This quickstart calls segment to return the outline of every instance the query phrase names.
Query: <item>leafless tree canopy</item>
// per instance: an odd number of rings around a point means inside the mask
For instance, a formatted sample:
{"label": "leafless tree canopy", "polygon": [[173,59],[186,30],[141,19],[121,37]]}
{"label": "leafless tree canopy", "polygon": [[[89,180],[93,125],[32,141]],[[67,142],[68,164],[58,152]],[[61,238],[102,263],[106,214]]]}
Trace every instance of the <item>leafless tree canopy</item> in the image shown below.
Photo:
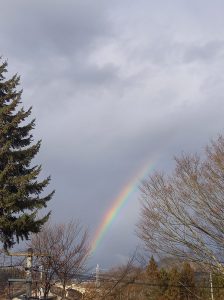
{"label": "leafless tree canopy", "polygon": [[167,254],[174,255],[183,258],[187,258],[205,264],[224,272],[223,256],[224,250],[224,139],[221,135],[217,140],[210,143],[201,157],[197,155],[183,155],[179,158],[175,158],[176,164],[176,168],[171,176],[166,176],[160,173],[156,173],[150,177],[141,184],[141,189],[142,207],[140,220],[138,226],[138,234],[143,241],[148,249],[160,255]]}
{"label": "leafless tree canopy", "polygon": [[53,278],[59,279],[65,292],[65,286],[70,283],[71,279],[75,278],[76,275],[81,273],[85,270],[86,264],[85,264],[88,257],[89,250],[88,246],[87,233],[80,224],[79,222],[71,222],[67,224],[51,225],[47,224],[40,233],[36,234],[32,239],[31,244],[32,248],[38,253],[47,254],[48,256],[41,257],[42,262],[45,272],[45,276],[43,279],[45,286],[46,293],[48,292]]}

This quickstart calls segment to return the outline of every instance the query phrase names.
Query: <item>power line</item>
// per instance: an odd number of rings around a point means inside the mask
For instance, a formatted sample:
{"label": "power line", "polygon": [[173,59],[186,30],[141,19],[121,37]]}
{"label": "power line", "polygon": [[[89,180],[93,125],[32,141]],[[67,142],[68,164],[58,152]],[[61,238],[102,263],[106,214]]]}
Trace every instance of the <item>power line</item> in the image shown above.
{"label": "power line", "polygon": [[[208,286],[206,285],[202,285],[198,284],[194,285],[186,285],[180,281],[177,282],[180,284],[163,284],[151,283],[144,281],[136,280],[132,280],[115,278],[113,275],[107,274],[106,275],[100,274],[99,276],[99,280],[107,282],[116,282],[123,283],[131,285],[141,285],[153,287],[166,287],[166,286],[170,287],[174,287],[178,288],[182,287],[191,288],[199,288],[204,289],[202,288],[210,289],[209,282],[209,277],[208,280]],[[76,277],[78,277],[73,279],[77,279],[82,278],[85,279],[91,279],[94,281],[96,277],[96,276],[90,273],[83,273],[81,274],[76,274]],[[215,286],[214,284],[213,288],[218,289],[224,289],[224,285]]]}

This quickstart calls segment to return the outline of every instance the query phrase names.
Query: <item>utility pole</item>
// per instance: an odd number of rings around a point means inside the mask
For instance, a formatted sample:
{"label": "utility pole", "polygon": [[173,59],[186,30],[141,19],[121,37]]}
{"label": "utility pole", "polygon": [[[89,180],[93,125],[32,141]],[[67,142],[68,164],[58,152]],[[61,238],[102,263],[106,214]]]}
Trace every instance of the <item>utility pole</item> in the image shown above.
{"label": "utility pole", "polygon": [[26,299],[30,299],[30,298],[32,295],[32,275],[33,259],[33,249],[31,248],[29,248],[27,252],[26,265]]}
{"label": "utility pole", "polygon": [[32,274],[33,254],[34,256],[33,250],[34,249],[30,248],[24,253],[9,253],[10,256],[25,256],[26,258],[26,265],[25,269],[26,273],[26,278],[24,279],[8,279],[9,282],[22,282],[26,283],[26,294],[24,298],[24,299],[28,300],[31,298],[32,294]]}
{"label": "utility pole", "polygon": [[[24,299],[28,300],[32,299],[32,285],[33,281],[32,276],[33,262],[33,258],[34,256],[41,257],[49,257],[49,255],[45,253],[34,253],[32,248],[28,248],[27,251],[28,252],[16,253],[9,253],[10,256],[25,256],[26,258],[26,265],[25,269],[26,273],[26,278],[24,279],[8,279],[9,282],[25,282],[26,284],[26,294],[24,297]],[[42,277],[43,272],[40,273],[42,273],[41,276]]]}
{"label": "utility pole", "polygon": [[99,266],[97,263],[96,270],[96,278],[95,285],[97,289],[100,285],[99,278],[99,274],[100,268],[99,270]]}
{"label": "utility pole", "polygon": [[211,300],[214,300],[213,287],[212,273],[211,271],[210,273],[210,288],[211,296]]}

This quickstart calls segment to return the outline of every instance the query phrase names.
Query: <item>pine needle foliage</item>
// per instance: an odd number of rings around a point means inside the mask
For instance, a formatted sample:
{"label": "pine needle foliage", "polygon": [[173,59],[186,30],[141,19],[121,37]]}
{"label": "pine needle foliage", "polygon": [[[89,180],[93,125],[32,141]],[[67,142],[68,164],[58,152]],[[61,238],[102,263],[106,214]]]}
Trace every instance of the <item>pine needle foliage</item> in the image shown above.
{"label": "pine needle foliage", "polygon": [[16,91],[19,84],[20,78],[17,74],[8,80],[4,77],[7,70],[7,62],[0,62],[0,240],[5,250],[9,249],[18,241],[29,238],[30,233],[36,233],[40,231],[42,225],[49,219],[50,212],[43,217],[38,217],[38,213],[40,209],[46,207],[48,201],[52,198],[54,191],[42,198],[41,193],[49,183],[50,177],[38,182],[38,176],[41,170],[41,166],[37,165],[33,166],[31,164],[32,160],[38,152],[40,148],[41,142],[33,143],[33,138],[30,132],[35,126],[35,120],[27,120],[31,113],[31,108],[25,111],[21,104],[21,99],[22,91]]}

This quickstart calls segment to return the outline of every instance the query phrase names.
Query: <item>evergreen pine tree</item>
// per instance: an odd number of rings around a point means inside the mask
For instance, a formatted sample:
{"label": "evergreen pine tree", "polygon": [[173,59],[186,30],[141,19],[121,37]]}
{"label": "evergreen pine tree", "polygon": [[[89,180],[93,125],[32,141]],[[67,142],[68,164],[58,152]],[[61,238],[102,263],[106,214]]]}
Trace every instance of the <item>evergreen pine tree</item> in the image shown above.
{"label": "evergreen pine tree", "polygon": [[195,293],[196,295],[195,280],[194,271],[188,262],[184,262],[180,274],[180,282],[182,286],[180,288],[181,299],[185,300],[192,300],[196,298]]}
{"label": "evergreen pine tree", "polygon": [[[211,276],[213,287],[214,298],[217,299],[221,300],[224,299],[224,275],[220,273],[216,274],[215,272],[215,274],[211,274],[212,278]],[[209,284],[210,286],[210,281]],[[209,290],[210,292],[210,289]]]}
{"label": "evergreen pine tree", "polygon": [[36,233],[40,231],[41,227],[48,219],[49,213],[40,219],[37,214],[40,209],[46,206],[47,202],[52,198],[53,192],[44,197],[39,196],[48,184],[50,177],[38,183],[38,176],[41,170],[41,166],[31,166],[31,161],[38,152],[40,147],[40,140],[35,144],[32,143],[33,140],[30,131],[35,127],[35,120],[25,122],[31,113],[31,107],[27,111],[20,107],[20,101],[22,92],[16,90],[20,80],[19,76],[15,75],[10,79],[6,80],[4,75],[7,71],[7,62],[0,63],[0,241],[3,245],[4,249],[8,249],[21,239],[28,239],[30,233]]}
{"label": "evergreen pine tree", "polygon": [[180,300],[180,287],[179,289],[180,274],[177,269],[178,268],[174,267],[169,271],[169,284],[168,288],[166,292],[166,294],[169,300]]}
{"label": "evergreen pine tree", "polygon": [[149,278],[153,280],[153,281],[157,281],[159,277],[159,271],[158,266],[153,256],[153,254],[150,259],[149,263],[146,269],[146,273],[148,277]]}
{"label": "evergreen pine tree", "polygon": [[165,299],[165,295],[167,290],[168,290],[169,282],[169,275],[167,271],[163,268],[161,268],[159,272],[159,278],[160,292],[161,296],[163,296],[163,298],[161,297],[159,298],[161,299]]}
{"label": "evergreen pine tree", "polygon": [[146,274],[146,282],[147,282],[149,286],[147,288],[144,295],[148,297],[148,299],[157,300],[160,294],[160,275],[159,271],[158,266],[153,256],[151,256],[148,266],[147,265],[145,276]]}

